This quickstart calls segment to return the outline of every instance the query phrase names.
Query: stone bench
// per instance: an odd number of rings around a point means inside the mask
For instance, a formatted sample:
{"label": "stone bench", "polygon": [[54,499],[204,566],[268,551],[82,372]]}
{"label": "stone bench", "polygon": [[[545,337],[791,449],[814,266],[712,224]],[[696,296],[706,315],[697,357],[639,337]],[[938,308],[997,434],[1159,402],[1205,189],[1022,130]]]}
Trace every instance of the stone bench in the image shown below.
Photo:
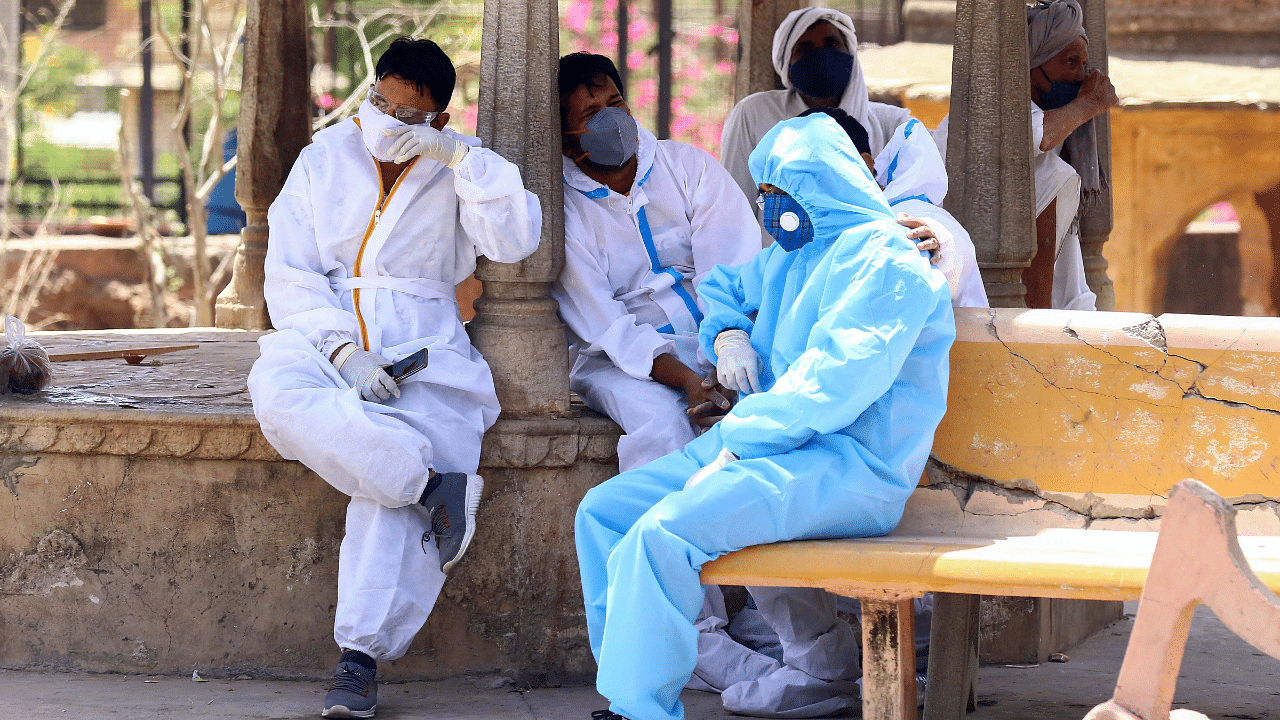
{"label": "stone bench", "polygon": [[[337,656],[331,630],[346,498],[301,464],[283,459],[261,435],[244,382],[258,352],[257,333],[205,329],[34,333],[47,348],[198,344],[199,348],[152,357],[158,364],[127,365],[122,359],[55,363],[52,389],[32,397],[0,394],[0,618],[0,668],[185,675],[320,678],[328,675]],[[554,419],[502,419],[485,437],[480,468],[486,484],[480,532],[463,563],[450,575],[430,619],[403,659],[379,667],[389,679],[435,679],[470,673],[500,673],[527,685],[584,681],[595,673],[587,642],[572,535],[575,508],[586,490],[616,473],[617,426],[595,414],[583,413]]]}
{"label": "stone bench", "polygon": [[957,311],[958,342],[952,352],[952,381],[948,413],[938,431],[927,479],[909,500],[901,526],[884,538],[795,542],[747,548],[710,562],[702,570],[704,583],[819,587],[863,601],[864,719],[898,720],[916,717],[911,598],[937,591],[925,718],[958,718],[970,702],[976,655],[976,594],[1103,600],[1136,600],[1142,592],[1168,490],[1185,477],[1197,478],[1236,503],[1243,551],[1258,576],[1272,588],[1280,588],[1280,526],[1276,498],[1280,491],[1270,478],[1280,453],[1280,320],[1275,319],[1011,310]]}

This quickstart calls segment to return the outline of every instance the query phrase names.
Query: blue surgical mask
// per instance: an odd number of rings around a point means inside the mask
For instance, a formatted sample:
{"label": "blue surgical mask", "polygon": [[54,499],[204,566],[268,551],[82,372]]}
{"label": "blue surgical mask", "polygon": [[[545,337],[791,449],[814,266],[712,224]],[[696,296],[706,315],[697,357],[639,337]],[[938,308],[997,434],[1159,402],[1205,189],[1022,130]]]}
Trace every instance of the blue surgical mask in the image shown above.
{"label": "blue surgical mask", "polygon": [[854,56],[834,48],[824,47],[810,52],[790,66],[789,76],[792,86],[802,93],[814,98],[829,98],[841,95],[851,80]]}
{"label": "blue surgical mask", "polygon": [[1056,110],[1065,106],[1075,100],[1079,93],[1083,83],[1062,82],[1050,80],[1051,85],[1049,90],[1040,96],[1039,103],[1042,109],[1046,111]]}
{"label": "blue surgical mask", "polygon": [[764,194],[758,201],[762,208],[764,229],[788,252],[801,248],[814,239],[814,228],[806,211],[792,196],[781,194]]}
{"label": "blue surgical mask", "polygon": [[605,166],[620,167],[637,154],[638,146],[638,127],[636,121],[624,109],[617,107],[605,107],[598,112],[586,123],[585,131],[580,140],[582,149],[589,154],[588,158],[591,162]]}

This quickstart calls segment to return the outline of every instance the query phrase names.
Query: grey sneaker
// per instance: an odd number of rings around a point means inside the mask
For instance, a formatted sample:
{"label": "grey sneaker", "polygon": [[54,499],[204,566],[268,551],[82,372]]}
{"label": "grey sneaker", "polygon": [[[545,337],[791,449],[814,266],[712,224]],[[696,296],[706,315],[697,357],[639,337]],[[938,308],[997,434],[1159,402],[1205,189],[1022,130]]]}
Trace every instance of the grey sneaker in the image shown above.
{"label": "grey sneaker", "polygon": [[377,690],[375,678],[376,670],[363,667],[356,662],[339,662],[334,676],[329,685],[322,717],[329,718],[372,718],[376,712]]}
{"label": "grey sneaker", "polygon": [[447,574],[464,554],[472,539],[475,529],[475,519],[483,488],[483,480],[479,475],[460,473],[444,473],[436,475],[441,481],[419,501],[428,514],[430,529],[421,538],[424,544],[433,539],[437,544],[442,571]]}

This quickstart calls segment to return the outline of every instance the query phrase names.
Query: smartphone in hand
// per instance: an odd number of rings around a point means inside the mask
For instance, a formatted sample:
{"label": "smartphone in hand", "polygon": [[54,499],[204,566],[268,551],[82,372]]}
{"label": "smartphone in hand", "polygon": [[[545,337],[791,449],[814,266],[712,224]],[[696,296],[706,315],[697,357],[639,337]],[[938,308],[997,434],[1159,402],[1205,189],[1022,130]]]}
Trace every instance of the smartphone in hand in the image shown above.
{"label": "smartphone in hand", "polygon": [[386,371],[394,381],[398,383],[428,366],[428,350],[424,348],[392,364]]}

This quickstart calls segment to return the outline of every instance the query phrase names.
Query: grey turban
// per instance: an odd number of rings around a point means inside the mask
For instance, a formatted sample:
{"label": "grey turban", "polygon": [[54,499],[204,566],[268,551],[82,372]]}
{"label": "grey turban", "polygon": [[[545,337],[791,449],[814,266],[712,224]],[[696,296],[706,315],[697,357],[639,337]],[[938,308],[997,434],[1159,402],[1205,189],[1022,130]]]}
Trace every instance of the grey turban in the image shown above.
{"label": "grey turban", "polygon": [[1083,23],[1083,11],[1076,0],[1041,0],[1035,5],[1028,7],[1027,12],[1028,25],[1027,30],[1029,67],[1033,69],[1045,63],[1063,50],[1078,37],[1083,36],[1087,39]]}

